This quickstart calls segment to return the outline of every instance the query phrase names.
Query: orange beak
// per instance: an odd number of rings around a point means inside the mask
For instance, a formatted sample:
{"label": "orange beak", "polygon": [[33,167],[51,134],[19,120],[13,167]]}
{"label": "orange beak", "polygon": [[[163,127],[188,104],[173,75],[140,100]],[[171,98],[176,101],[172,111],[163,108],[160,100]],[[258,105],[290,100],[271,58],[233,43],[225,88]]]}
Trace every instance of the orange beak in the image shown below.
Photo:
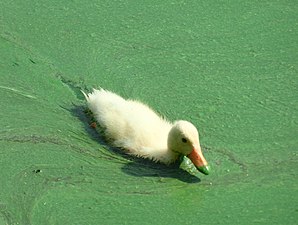
{"label": "orange beak", "polygon": [[197,148],[194,148],[191,153],[187,156],[189,158],[199,171],[206,175],[210,174],[209,173],[209,167],[207,162],[204,157],[200,148],[196,149]]}

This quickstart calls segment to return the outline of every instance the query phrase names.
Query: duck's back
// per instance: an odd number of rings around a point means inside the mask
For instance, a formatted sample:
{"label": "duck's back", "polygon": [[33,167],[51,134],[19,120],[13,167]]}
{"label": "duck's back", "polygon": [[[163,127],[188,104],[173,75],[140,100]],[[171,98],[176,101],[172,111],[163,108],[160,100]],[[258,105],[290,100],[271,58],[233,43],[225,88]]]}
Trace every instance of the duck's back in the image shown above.
{"label": "duck's back", "polygon": [[95,90],[86,97],[89,109],[91,110],[100,126],[104,128],[106,137],[111,140],[114,146],[124,148],[134,154],[139,155],[146,154],[142,151],[153,149],[156,151],[167,151],[167,140],[169,131],[172,125],[167,121],[159,117],[153,110],[143,103],[133,100],[126,100],[114,93],[102,89],[100,90]]}

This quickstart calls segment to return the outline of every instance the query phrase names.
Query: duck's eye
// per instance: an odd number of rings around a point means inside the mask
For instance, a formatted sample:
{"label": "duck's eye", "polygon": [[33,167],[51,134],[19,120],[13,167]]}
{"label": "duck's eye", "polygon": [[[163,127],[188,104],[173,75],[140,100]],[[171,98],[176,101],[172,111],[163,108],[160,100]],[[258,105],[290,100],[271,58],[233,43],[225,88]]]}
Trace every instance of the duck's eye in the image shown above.
{"label": "duck's eye", "polygon": [[185,138],[183,138],[181,139],[183,143],[187,143],[187,139]]}

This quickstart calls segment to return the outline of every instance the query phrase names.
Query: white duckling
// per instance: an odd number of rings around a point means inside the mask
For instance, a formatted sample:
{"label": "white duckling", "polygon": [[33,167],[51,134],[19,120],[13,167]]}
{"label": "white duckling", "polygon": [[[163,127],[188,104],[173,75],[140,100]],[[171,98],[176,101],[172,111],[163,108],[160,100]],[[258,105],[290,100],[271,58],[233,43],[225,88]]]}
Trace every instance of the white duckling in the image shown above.
{"label": "white duckling", "polygon": [[106,139],[110,141],[113,146],[124,149],[129,153],[138,157],[147,158],[156,162],[160,162],[168,165],[174,162],[182,155],[187,156],[193,163],[199,171],[207,175],[209,174],[209,168],[201,150],[198,132],[194,125],[190,122],[181,120],[177,121],[173,124],[162,118],[148,106],[136,100],[125,99],[115,93],[101,89],[99,90],[93,89],[93,92],[88,94],[83,93],[87,101],[88,106],[99,125],[103,128]]}

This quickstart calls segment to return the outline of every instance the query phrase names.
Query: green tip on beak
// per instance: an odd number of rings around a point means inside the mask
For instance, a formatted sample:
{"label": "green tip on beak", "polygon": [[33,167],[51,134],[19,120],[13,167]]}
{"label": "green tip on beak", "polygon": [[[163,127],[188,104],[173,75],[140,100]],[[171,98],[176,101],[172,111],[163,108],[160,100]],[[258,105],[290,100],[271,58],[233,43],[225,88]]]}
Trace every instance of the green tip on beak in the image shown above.
{"label": "green tip on beak", "polygon": [[202,173],[206,175],[210,174],[209,173],[210,168],[209,167],[208,165],[204,166],[200,166],[196,168]]}

